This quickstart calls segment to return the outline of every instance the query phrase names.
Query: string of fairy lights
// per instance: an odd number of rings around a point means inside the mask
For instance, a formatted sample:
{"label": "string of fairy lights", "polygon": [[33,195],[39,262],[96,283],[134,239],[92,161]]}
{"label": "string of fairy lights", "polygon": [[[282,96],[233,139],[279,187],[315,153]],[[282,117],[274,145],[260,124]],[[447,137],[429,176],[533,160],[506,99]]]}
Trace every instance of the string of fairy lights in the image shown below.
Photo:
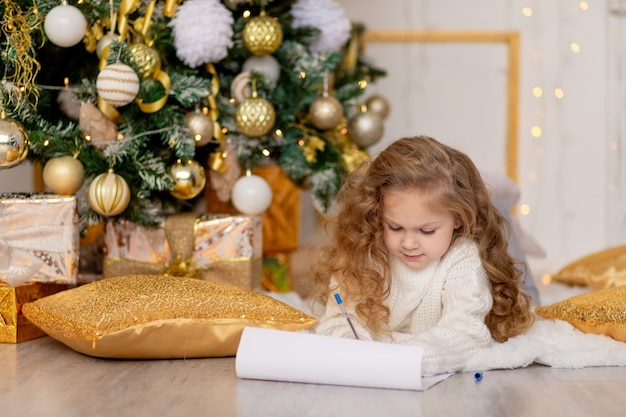
{"label": "string of fairy lights", "polygon": [[[520,119],[519,157],[522,161],[519,174],[522,197],[517,208],[519,217],[533,235],[541,231],[545,216],[547,202],[552,201],[554,213],[568,207],[567,197],[560,192],[558,185],[564,181],[568,171],[568,164],[561,155],[571,150],[565,149],[573,142],[576,132],[570,116],[574,100],[582,98],[570,82],[578,70],[577,65],[584,59],[588,59],[585,40],[584,25],[591,7],[601,7],[597,2],[581,1],[564,1],[547,3],[536,0],[515,2],[517,10],[512,10],[516,17],[524,44],[521,59],[525,78],[520,91],[520,99],[525,105],[525,114]],[[545,239],[562,239],[568,234],[566,222],[560,219],[551,225],[550,235]],[[543,274],[541,283],[548,284],[551,279],[550,274]],[[564,252],[566,245],[553,243],[557,251]],[[552,258],[557,259],[565,253],[552,253]],[[545,265],[542,269],[552,270],[554,265]]]}

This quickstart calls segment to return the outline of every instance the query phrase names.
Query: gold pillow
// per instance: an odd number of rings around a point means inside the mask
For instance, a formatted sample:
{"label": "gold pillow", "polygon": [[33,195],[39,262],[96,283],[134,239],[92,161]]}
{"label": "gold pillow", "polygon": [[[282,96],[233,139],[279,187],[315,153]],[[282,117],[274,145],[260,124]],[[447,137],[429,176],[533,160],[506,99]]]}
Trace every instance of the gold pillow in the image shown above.
{"label": "gold pillow", "polygon": [[605,335],[626,343],[626,286],[619,286],[590,292],[569,298],[548,306],[537,307],[535,311],[539,316],[549,319],[557,319],[567,321],[582,332]]}
{"label": "gold pillow", "polygon": [[626,285],[626,245],[613,247],[587,255],[567,265],[554,275],[552,277],[553,280],[571,285],[588,286],[594,289],[600,289],[619,286]]}
{"label": "gold pillow", "polygon": [[77,351],[92,356],[111,358],[189,358],[235,356],[244,326],[294,331],[308,329],[316,324],[316,319],[271,297],[251,290],[194,279],[152,275],[137,275],[103,279],[99,281],[55,294],[23,305],[23,314],[49,335]]}

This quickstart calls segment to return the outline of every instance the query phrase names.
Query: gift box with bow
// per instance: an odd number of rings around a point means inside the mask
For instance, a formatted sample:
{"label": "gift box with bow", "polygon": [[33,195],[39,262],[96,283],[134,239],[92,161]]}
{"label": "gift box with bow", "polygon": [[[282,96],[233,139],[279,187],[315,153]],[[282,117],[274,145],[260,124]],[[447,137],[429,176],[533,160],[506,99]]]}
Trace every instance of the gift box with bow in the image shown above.
{"label": "gift box with bow", "polygon": [[103,266],[103,277],[144,274],[159,274],[199,278],[207,281],[223,283],[251,289],[259,286],[262,273],[262,229],[260,216],[185,213],[167,216],[158,228],[146,228],[127,221],[109,221],[106,226],[105,237],[105,256]]}

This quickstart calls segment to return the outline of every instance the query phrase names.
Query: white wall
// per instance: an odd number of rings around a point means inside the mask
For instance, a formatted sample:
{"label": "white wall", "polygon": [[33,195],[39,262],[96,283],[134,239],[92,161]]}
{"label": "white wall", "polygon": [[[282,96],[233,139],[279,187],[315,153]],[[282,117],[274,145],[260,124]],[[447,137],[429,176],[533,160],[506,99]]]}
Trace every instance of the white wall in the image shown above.
{"label": "white wall", "polygon": [[32,192],[34,189],[34,169],[29,161],[25,161],[20,164],[12,168],[4,169],[0,169],[0,193],[19,192]]}
{"label": "white wall", "polygon": [[[621,127],[615,103],[608,106],[609,92],[619,80],[614,76],[607,77],[611,58],[608,48],[616,30],[608,26],[611,20],[614,27],[624,26],[623,17],[617,18],[609,14],[609,0],[588,2],[588,10],[581,9],[581,2],[564,0],[474,0],[389,0],[385,2],[370,0],[338,0],[351,20],[363,22],[369,30],[399,29],[430,30],[478,30],[519,31],[521,39],[518,174],[521,197],[520,205],[529,208],[528,214],[517,214],[522,226],[548,252],[545,259],[529,258],[534,275],[555,272],[566,263],[588,253],[626,242],[626,216],[623,208],[616,214],[611,201],[608,178],[616,170],[608,165],[609,159],[620,167],[625,164],[611,153],[609,142],[615,147],[625,133],[617,131],[610,137],[606,127],[612,121]],[[373,87],[392,103],[392,113],[386,121],[386,133],[382,141],[369,150],[374,155],[391,141],[405,135],[428,134],[468,152],[482,170],[498,173],[505,172],[502,164],[505,135],[506,62],[497,48],[463,44],[454,47],[411,45],[382,47],[372,44],[365,49],[372,62],[389,70],[389,77]],[[537,126],[543,130],[540,137],[532,137],[530,129]],[[570,48],[571,41],[580,44],[580,52],[574,53]],[[533,87],[543,88],[543,97],[533,95]],[[563,99],[556,98],[554,92],[558,87],[564,91]],[[615,100],[624,108],[623,89]],[[391,59],[390,48],[402,50]],[[532,10],[532,16],[523,15],[525,6]]]}

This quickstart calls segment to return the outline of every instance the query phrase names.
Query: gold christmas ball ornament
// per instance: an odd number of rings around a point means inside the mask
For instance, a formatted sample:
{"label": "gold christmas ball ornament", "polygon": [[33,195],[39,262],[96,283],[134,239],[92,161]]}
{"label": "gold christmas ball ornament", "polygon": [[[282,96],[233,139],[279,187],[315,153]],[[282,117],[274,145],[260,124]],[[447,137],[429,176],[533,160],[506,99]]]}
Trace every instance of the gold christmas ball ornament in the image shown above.
{"label": "gold christmas ball ornament", "polygon": [[272,104],[267,100],[259,97],[253,92],[252,97],[246,99],[237,106],[235,113],[235,122],[239,131],[244,134],[251,137],[257,137],[262,136],[270,132],[274,125],[276,118],[276,113]]}
{"label": "gold christmas ball ornament", "polygon": [[54,193],[61,195],[73,195],[80,189],[83,184],[85,177],[85,172],[83,164],[76,158],[72,156],[66,155],[67,156],[56,157],[49,160],[45,165],[43,171],[43,180],[46,186]]}
{"label": "gold christmas ball ornament", "polygon": [[283,38],[283,31],[277,19],[264,15],[253,17],[245,24],[242,32],[243,42],[248,51],[255,55],[267,55],[276,51],[281,45]]}
{"label": "gold christmas ball ornament", "polygon": [[384,126],[382,118],[376,113],[367,111],[367,112],[360,111],[350,118],[348,122],[348,134],[351,140],[361,147],[366,148],[378,142],[382,137],[384,133]]}
{"label": "gold christmas ball ornament", "polygon": [[343,108],[339,100],[334,97],[326,95],[318,98],[310,105],[309,112],[310,120],[313,125],[319,129],[324,130],[328,130],[334,128],[339,124],[343,117]]}
{"label": "gold christmas ball ornament", "polygon": [[11,168],[17,166],[27,157],[30,145],[30,139],[23,125],[15,120],[8,118],[7,118],[3,111],[0,115],[0,168]]}
{"label": "gold christmas ball ornament", "polygon": [[106,217],[114,216],[124,212],[130,201],[130,188],[124,179],[110,170],[108,172],[99,175],[93,179],[88,188],[88,201],[92,209],[99,214]]}
{"label": "gold christmas ball ornament", "polygon": [[186,163],[179,161],[170,168],[170,174],[174,180],[174,186],[169,192],[176,198],[183,200],[191,199],[199,195],[204,189],[206,182],[206,176],[205,169],[196,161],[191,160]]}
{"label": "gold christmas ball ornament", "polygon": [[161,66],[161,58],[156,50],[142,43],[135,43],[130,46],[130,51],[132,55],[132,58],[139,70],[139,74],[142,79],[148,79],[153,77],[156,72],[160,70]]}
{"label": "gold christmas ball ornament", "polygon": [[211,140],[213,136],[213,121],[210,116],[207,115],[198,110],[187,113],[183,118],[184,124],[193,136],[196,146],[199,147],[207,145]]}
{"label": "gold christmas ball ornament", "polygon": [[377,113],[382,119],[386,119],[390,111],[390,105],[387,99],[379,95],[375,95],[370,97],[366,102],[367,111]]}

